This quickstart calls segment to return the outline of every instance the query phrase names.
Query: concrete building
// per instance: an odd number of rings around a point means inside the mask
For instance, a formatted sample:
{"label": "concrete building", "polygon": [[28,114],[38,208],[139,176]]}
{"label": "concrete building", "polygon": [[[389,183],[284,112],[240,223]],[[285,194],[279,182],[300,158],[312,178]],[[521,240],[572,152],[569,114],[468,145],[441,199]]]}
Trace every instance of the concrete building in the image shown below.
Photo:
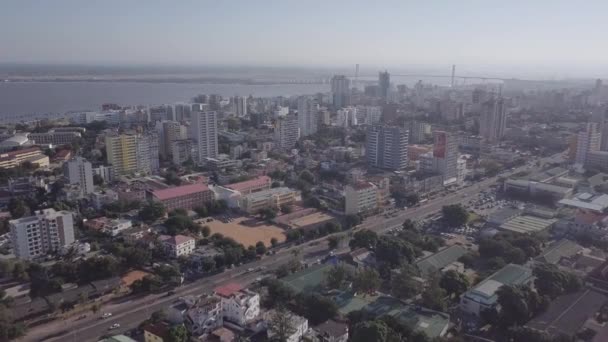
{"label": "concrete building", "polygon": [[424,142],[426,139],[427,133],[430,133],[431,127],[429,124],[424,122],[414,120],[409,123],[409,140],[411,143],[418,144]]}
{"label": "concrete building", "polygon": [[164,121],[156,123],[156,130],[159,136],[159,154],[164,158],[168,158],[172,153],[172,145],[173,141],[177,140],[186,139],[186,136],[183,136],[182,131],[183,126],[177,121]]}
{"label": "concrete building", "polygon": [[276,125],[274,133],[274,138],[277,148],[284,150],[288,150],[293,148],[298,140],[299,136],[298,119],[295,114],[288,114],[285,116],[277,119]]}
{"label": "concrete building", "polygon": [[295,202],[298,192],[286,187],[279,187],[277,188],[273,188],[266,190],[255,192],[242,196],[240,204],[241,209],[250,214],[257,214],[261,209],[268,208],[280,209],[279,208],[284,205],[289,205]]}
{"label": "concrete building", "polygon": [[27,138],[35,143],[33,144],[42,145],[46,145],[50,144],[55,145],[64,145],[71,144],[75,140],[81,138],[81,133],[77,132],[50,131],[45,133],[29,133]]}
{"label": "concrete building", "polygon": [[332,102],[335,108],[342,108],[346,106],[350,105],[350,80],[346,76],[342,75],[334,75],[331,80],[331,84]]}
{"label": "concrete building", "polygon": [[136,134],[123,134],[119,135],[110,135],[106,136],[105,140],[107,155],[107,162],[112,165],[116,174],[120,175],[131,174],[139,171],[138,166],[137,154],[138,150],[137,146],[138,142],[138,138]]}
{"label": "concrete building", "polygon": [[455,136],[449,132],[443,131],[435,131],[433,134],[434,138],[433,155],[436,167],[435,171],[443,176],[445,185],[456,182],[458,178],[458,160],[459,156],[458,149],[458,144]]}
{"label": "concrete building", "polygon": [[185,139],[181,140],[176,140],[172,141],[171,146],[171,155],[173,164],[177,165],[181,165],[188,160],[193,159],[193,155],[196,151],[196,141],[189,139]]}
{"label": "concrete building", "polygon": [[461,296],[460,309],[465,313],[474,315],[479,317],[482,311],[496,307],[497,303],[497,297],[496,293],[499,288],[504,285],[520,285],[529,283],[533,279],[532,270],[526,267],[514,264],[509,264],[481,282]]}
{"label": "concrete building", "polygon": [[[301,341],[309,329],[308,324],[308,320],[305,318],[292,313],[288,312],[288,316],[291,323],[291,329],[288,329],[292,334],[283,341],[285,342],[297,342]],[[271,310],[266,312],[264,317],[267,322],[273,319],[273,317],[277,314],[275,310]],[[278,333],[275,331],[269,325],[267,332],[267,336],[271,341]]]}
{"label": "concrete building", "polygon": [[357,113],[357,109],[354,107],[346,107],[338,110],[337,115],[336,124],[341,127],[346,128],[352,127],[358,125]]}
{"label": "concrete building", "polygon": [[260,314],[260,297],[258,293],[242,288],[240,285],[232,283],[233,284],[228,284],[215,289],[215,294],[221,298],[222,312],[224,320],[235,324],[242,327],[255,320]]}
{"label": "concrete building", "polygon": [[379,123],[381,118],[382,112],[382,108],[379,106],[356,106],[357,123],[360,124],[374,125]]}
{"label": "concrete building", "polygon": [[181,256],[185,256],[190,254],[194,251],[195,247],[195,239],[191,237],[182,235],[171,236],[165,235],[160,235],[159,240],[165,250],[166,253],[172,257],[177,258]]}
{"label": "concrete building", "polygon": [[318,105],[313,99],[308,97],[303,96],[298,99],[298,125],[300,137],[305,137],[316,133],[318,129]]}
{"label": "concrete building", "polygon": [[589,151],[586,158],[585,163],[585,168],[592,169],[598,169],[602,171],[608,171],[608,151]]}
{"label": "concrete building", "polygon": [[80,188],[82,196],[94,192],[93,175],[92,164],[81,157],[76,157],[64,163],[63,168],[63,172],[65,177],[68,181],[68,183],[73,185],[78,184]]}
{"label": "concrete building", "polygon": [[378,85],[379,94],[377,95],[381,98],[386,101],[388,98],[390,87],[390,74],[386,71],[384,72],[379,72]]}
{"label": "concrete building", "polygon": [[408,161],[408,131],[400,127],[376,125],[369,128],[367,132],[366,152],[368,164],[373,167],[392,170],[401,170],[407,167]]}
{"label": "concrete building", "polygon": [[211,191],[207,185],[197,183],[179,186],[170,188],[150,191],[149,196],[151,200],[162,202],[168,212],[179,208],[187,210],[192,210],[195,208],[204,206],[206,203],[215,199],[213,191]]}
{"label": "concrete building", "polygon": [[351,185],[345,186],[344,195],[344,204],[345,202],[344,213],[347,215],[363,213],[363,214],[372,212],[378,208],[378,196],[377,187],[373,184],[369,182],[361,182]]}
{"label": "concrete building", "polygon": [[68,211],[56,211],[53,208],[36,211],[33,216],[25,217],[9,221],[10,229],[10,237],[15,256],[20,259],[34,259],[45,255],[50,252],[57,252],[62,248],[71,245],[74,241],[73,213]]}
{"label": "concrete building", "polygon": [[6,169],[16,167],[27,161],[29,161],[40,166],[44,167],[49,165],[49,158],[41,152],[40,148],[36,147],[32,147],[0,154],[0,169]]}
{"label": "concrete building", "polygon": [[480,135],[489,143],[498,143],[504,136],[507,120],[506,105],[503,98],[499,98],[497,99],[492,99],[484,103],[480,120]]}
{"label": "concrete building", "polygon": [[196,149],[195,162],[200,163],[206,158],[216,158],[218,154],[218,144],[217,113],[211,111],[209,112],[193,112],[190,129],[191,138],[196,142]]}
{"label": "concrete building", "polygon": [[100,176],[104,183],[108,184],[112,182],[114,178],[114,174],[113,167],[110,166],[100,165],[92,169],[93,174],[96,175]]}
{"label": "concrete building", "polygon": [[210,332],[223,325],[223,315],[221,301],[220,297],[210,296],[198,300],[192,308],[188,309],[185,315],[184,323],[190,334],[197,337]]}
{"label": "concrete building", "polygon": [[601,133],[599,132],[597,123],[587,123],[585,127],[584,131],[578,133],[576,143],[575,164],[581,165],[585,165],[587,161],[588,154],[591,152],[599,151],[601,142]]}
{"label": "concrete building", "polygon": [[246,97],[236,96],[233,99],[233,111],[237,117],[243,117],[247,116],[248,112],[247,99]]}
{"label": "concrete building", "polygon": [[257,192],[271,189],[272,178],[266,176],[259,176],[255,178],[250,180],[237,183],[227,184],[223,187],[230,189],[234,191],[239,191],[242,195],[246,195]]}

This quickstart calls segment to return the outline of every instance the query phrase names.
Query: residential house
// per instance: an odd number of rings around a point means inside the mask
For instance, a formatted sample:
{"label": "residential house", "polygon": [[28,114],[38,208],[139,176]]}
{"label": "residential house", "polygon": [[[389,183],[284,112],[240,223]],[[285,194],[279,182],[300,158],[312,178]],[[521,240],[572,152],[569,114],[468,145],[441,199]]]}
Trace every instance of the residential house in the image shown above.
{"label": "residential house", "polygon": [[195,247],[195,239],[191,237],[182,235],[170,236],[166,235],[162,235],[158,238],[167,253],[171,256],[176,258],[184,255],[188,255],[194,251]]}

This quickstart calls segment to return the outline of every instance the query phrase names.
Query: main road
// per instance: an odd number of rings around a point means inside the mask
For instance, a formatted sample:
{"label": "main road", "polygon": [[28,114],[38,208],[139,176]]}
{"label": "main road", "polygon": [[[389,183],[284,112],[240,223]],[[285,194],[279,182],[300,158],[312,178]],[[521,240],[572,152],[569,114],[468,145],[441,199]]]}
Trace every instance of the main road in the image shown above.
{"label": "main road", "polygon": [[[273,269],[289,261],[293,249],[301,249],[303,257],[318,255],[328,250],[326,244],[320,242],[326,241],[327,236],[301,245],[281,249],[274,255],[267,256],[262,259],[224,272],[216,275],[200,279],[175,289],[175,294],[169,296],[162,294],[133,299],[114,304],[109,304],[102,307],[100,312],[112,312],[112,317],[107,319],[100,319],[100,314],[96,315],[88,314],[86,318],[80,319],[74,317],[63,320],[56,320],[49,323],[31,328],[26,335],[18,340],[23,342],[54,341],[97,341],[99,337],[110,333],[117,334],[134,328],[156,311],[167,307],[181,297],[187,295],[198,295],[211,292],[216,287],[231,282],[235,282],[245,286],[250,284],[261,275],[257,272],[248,272],[247,269],[263,267]],[[465,202],[487,189],[497,181],[497,177],[492,177],[450,193],[442,197],[433,199],[417,207],[407,209],[392,217],[387,218],[381,215],[373,216],[366,219],[357,229],[367,229],[382,233],[394,228],[401,226],[406,219],[416,220],[437,212],[445,205]],[[523,166],[501,175],[507,177],[515,173],[527,170],[532,171],[529,166]],[[115,323],[120,323],[120,328],[109,331],[109,327]],[[551,156],[540,161],[548,161],[556,156]]]}

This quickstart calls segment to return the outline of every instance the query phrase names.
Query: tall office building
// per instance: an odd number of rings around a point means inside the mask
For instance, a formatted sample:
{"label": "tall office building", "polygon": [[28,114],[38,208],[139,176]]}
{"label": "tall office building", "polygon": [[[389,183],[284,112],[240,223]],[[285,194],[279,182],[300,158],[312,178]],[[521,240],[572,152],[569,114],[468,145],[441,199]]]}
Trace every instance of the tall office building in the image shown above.
{"label": "tall office building", "polygon": [[399,127],[376,125],[369,128],[366,135],[366,152],[368,164],[374,167],[392,170],[400,170],[406,168],[408,163],[407,154],[408,156],[408,130]]}
{"label": "tall office building", "polygon": [[298,118],[293,114],[288,114],[283,117],[279,117],[276,122],[276,125],[274,133],[274,137],[275,143],[279,149],[284,150],[290,149],[294,147],[299,137]]}
{"label": "tall office building", "polygon": [[218,152],[218,131],[217,114],[213,111],[206,112],[193,112],[190,129],[190,136],[196,143],[196,153],[194,157],[196,163],[202,163],[206,158],[217,158]]}
{"label": "tall office building", "polygon": [[506,127],[507,115],[505,102],[503,98],[496,99],[492,99],[484,103],[483,106],[480,121],[480,134],[485,141],[489,143],[498,143],[504,136]]}
{"label": "tall office building", "polygon": [[433,153],[435,168],[436,171],[443,176],[444,184],[452,183],[457,181],[458,171],[458,158],[459,158],[457,137],[450,133],[445,131],[433,131],[434,142]]}
{"label": "tall office building", "polygon": [[247,104],[247,98],[245,97],[235,96],[233,99],[233,110],[236,116],[239,117],[243,117],[247,116],[248,111]]}
{"label": "tall office building", "polygon": [[156,127],[156,131],[158,132],[159,142],[159,151],[160,155],[164,158],[168,158],[171,154],[172,142],[176,140],[184,139],[187,137],[182,134],[182,128],[186,128],[178,122],[176,121],[163,121],[161,122],[157,122]]}
{"label": "tall office building", "polygon": [[63,247],[68,246],[74,242],[73,213],[68,211],[56,211],[52,208],[48,209],[40,210],[35,211],[33,216],[21,218],[9,221],[10,231],[10,237],[15,256],[20,259],[34,259],[45,255],[50,252],[57,252]]}
{"label": "tall office building", "polygon": [[575,164],[583,165],[586,163],[589,152],[599,151],[601,142],[601,134],[599,131],[597,123],[590,122],[586,124],[584,131],[578,133],[577,138],[576,145]]}
{"label": "tall office building", "polygon": [[331,87],[332,99],[333,105],[337,108],[342,108],[350,105],[350,80],[346,76],[342,75],[334,75],[331,80]]}
{"label": "tall office building", "polygon": [[317,132],[318,126],[318,104],[312,99],[308,97],[303,96],[298,99],[298,125],[300,133],[300,137],[305,137],[313,134]]}
{"label": "tall office building", "polygon": [[113,166],[115,174],[123,175],[142,172],[145,173],[156,173],[159,168],[159,164],[158,157],[159,151],[158,134],[152,134],[142,135],[134,134],[123,134],[119,135],[108,135],[105,140],[106,144],[107,162]]}
{"label": "tall office building", "polygon": [[63,166],[63,173],[69,184],[78,184],[80,188],[82,196],[90,193],[94,192],[93,175],[92,164],[85,159],[81,157],[76,157],[66,162]]}
{"label": "tall office building", "polygon": [[384,72],[379,72],[379,79],[378,83],[379,87],[378,86],[379,92],[379,96],[386,101],[388,97],[389,93],[390,85],[390,74],[386,71]]}
{"label": "tall office building", "polygon": [[608,151],[608,106],[604,106],[598,107],[593,111],[593,122],[596,122],[598,125],[598,130],[601,134],[600,151]]}
{"label": "tall office building", "polygon": [[190,118],[192,110],[192,104],[188,103],[179,103],[173,105],[173,115],[168,117],[167,120],[171,120],[181,122]]}
{"label": "tall office building", "polygon": [[430,124],[423,122],[414,120],[409,123],[409,140],[411,143],[418,144],[424,142],[426,138],[427,131],[430,131]]}

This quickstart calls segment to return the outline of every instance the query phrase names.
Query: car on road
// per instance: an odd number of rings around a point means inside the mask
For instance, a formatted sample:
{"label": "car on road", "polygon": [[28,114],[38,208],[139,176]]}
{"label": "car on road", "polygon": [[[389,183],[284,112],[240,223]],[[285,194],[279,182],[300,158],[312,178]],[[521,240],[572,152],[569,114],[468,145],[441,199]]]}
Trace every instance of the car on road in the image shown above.
{"label": "car on road", "polygon": [[112,313],[110,312],[105,312],[107,313],[103,313],[102,316],[103,319],[108,318],[112,316]]}
{"label": "car on road", "polygon": [[120,328],[120,324],[119,323],[116,323],[112,324],[109,328],[109,330],[112,330]]}

